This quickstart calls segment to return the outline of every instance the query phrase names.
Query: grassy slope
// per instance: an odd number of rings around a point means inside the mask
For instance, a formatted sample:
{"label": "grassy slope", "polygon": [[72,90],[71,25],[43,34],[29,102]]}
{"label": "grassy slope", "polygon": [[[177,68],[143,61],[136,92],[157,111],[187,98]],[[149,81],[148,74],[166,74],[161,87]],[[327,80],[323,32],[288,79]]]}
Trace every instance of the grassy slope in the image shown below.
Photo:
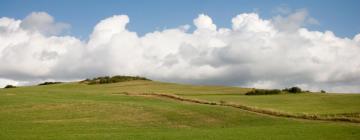
{"label": "grassy slope", "polygon": [[199,95],[182,95],[184,96],[194,98],[207,100],[214,101],[225,101],[233,103],[243,104],[256,107],[282,111],[284,112],[297,113],[320,114],[331,114],[354,113],[360,113],[360,95],[356,94],[291,94],[269,95],[248,96],[244,95],[207,95],[205,96],[197,94]]}
{"label": "grassy slope", "polygon": [[265,116],[251,113],[232,108],[185,103],[165,99],[120,95],[111,93],[128,92],[155,92],[185,94],[191,94],[204,93],[209,94],[230,93],[243,93],[244,89],[224,87],[202,87],[139,81],[114,84],[100,85],[65,84],[31,87],[25,87],[14,89],[0,89],[0,139],[122,139],[241,139],[356,139],[360,138],[360,126],[356,124],[313,121],[296,120]]}

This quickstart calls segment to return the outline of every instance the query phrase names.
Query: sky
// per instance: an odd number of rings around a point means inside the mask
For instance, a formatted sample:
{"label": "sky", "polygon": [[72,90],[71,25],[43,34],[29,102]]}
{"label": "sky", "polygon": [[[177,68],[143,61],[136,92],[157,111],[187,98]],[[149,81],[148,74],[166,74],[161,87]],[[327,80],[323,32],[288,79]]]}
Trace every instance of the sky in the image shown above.
{"label": "sky", "polygon": [[105,2],[100,2],[96,0],[65,0],[59,1],[37,0],[28,1],[18,0],[0,0],[0,17],[9,17],[21,19],[30,13],[36,11],[43,11],[48,13],[60,21],[71,24],[70,34],[83,39],[87,39],[93,28],[99,21],[107,17],[117,14],[125,14],[132,18],[128,26],[130,30],[135,31],[140,35],[159,29],[170,28],[176,27],[183,24],[187,24],[199,15],[197,14],[204,13],[210,16],[219,27],[231,27],[230,21],[232,17],[240,13],[249,12],[257,12],[263,18],[268,19],[279,14],[278,8],[293,10],[305,8],[310,12],[311,16],[321,22],[316,26],[311,26],[311,29],[322,31],[329,30],[333,31],[338,36],[351,38],[360,31],[360,19],[356,13],[360,13],[360,1],[356,0],[345,0],[340,2],[337,0],[279,0],[264,1],[260,0],[217,0],[171,0],[157,0],[153,1],[145,0],[109,0]]}
{"label": "sky", "polygon": [[204,0],[194,1],[167,1],[163,0],[147,1],[80,1],[42,1],[0,0],[0,88],[6,84],[23,85],[34,84],[45,81],[68,81],[107,75],[138,75],[161,81],[198,84],[224,85],[263,88],[283,88],[293,86],[298,86],[305,89],[317,91],[322,89],[332,92],[360,92],[360,19],[356,13],[360,13],[359,1],[351,0],[337,1],[333,0],[303,1],[285,1],[281,0],[267,1],[237,1],[233,0],[219,1]]}

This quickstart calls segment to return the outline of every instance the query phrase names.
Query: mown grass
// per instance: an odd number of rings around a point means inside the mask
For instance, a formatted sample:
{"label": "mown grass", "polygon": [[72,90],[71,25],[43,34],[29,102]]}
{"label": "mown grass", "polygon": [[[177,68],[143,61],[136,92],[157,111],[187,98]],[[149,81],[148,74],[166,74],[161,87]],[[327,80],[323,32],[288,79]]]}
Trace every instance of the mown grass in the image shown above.
{"label": "mown grass", "polygon": [[313,120],[334,121],[340,121],[345,122],[360,123],[360,120],[358,114],[337,114],[325,115],[297,113],[282,112],[282,111],[268,109],[264,108],[260,108],[242,104],[234,103],[228,103],[225,101],[216,102],[212,101],[202,100],[190,98],[186,98],[179,96],[178,96],[171,94],[146,93],[144,94],[124,93],[122,93],[126,95],[141,96],[153,96],[166,98],[175,100],[179,101],[195,103],[200,104],[212,105],[221,106],[225,106],[235,108],[261,114],[274,116],[281,117],[293,118],[302,119]]}
{"label": "mown grass", "polygon": [[337,114],[356,113],[360,113],[360,94],[325,94],[307,93],[305,94],[286,94],[255,96],[233,95],[208,95],[204,96],[200,94],[194,95],[181,95],[184,96],[212,101],[223,101],[247,105],[255,107],[270,109],[275,110],[292,113],[318,114]]}
{"label": "mown grass", "polygon": [[139,139],[204,139],[208,140],[217,139],[226,140],[249,139],[315,139],[319,140],[336,139],[360,139],[360,128],[359,124],[332,122],[312,121],[289,119],[256,114],[233,108],[180,102],[161,98],[134,96],[128,96],[115,93],[128,92],[138,92],[147,93],[154,92],[175,94],[208,94],[236,94],[244,93],[245,89],[226,87],[189,86],[146,81],[134,81],[121,83],[101,85],[90,85],[74,83],[67,83],[43,86],[25,87],[10,89],[0,89],[0,139],[52,139],[56,140],[71,139],[120,139],[124,140]]}

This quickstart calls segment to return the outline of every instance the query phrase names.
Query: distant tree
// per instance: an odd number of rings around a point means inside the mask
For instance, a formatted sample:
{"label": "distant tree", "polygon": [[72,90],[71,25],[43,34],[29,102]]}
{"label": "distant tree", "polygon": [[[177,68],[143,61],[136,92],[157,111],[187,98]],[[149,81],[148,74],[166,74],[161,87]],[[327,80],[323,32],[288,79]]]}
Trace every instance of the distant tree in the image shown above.
{"label": "distant tree", "polygon": [[321,90],[321,93],[326,93],[326,91],[325,90]]}
{"label": "distant tree", "polygon": [[38,84],[40,86],[45,85],[58,84],[63,83],[61,82],[46,82]]}
{"label": "distant tree", "polygon": [[122,76],[118,75],[116,76],[110,77],[108,76],[98,77],[91,79],[87,79],[81,82],[84,82],[90,84],[101,84],[114,83],[127,81],[138,80],[151,80],[144,77],[134,76]]}
{"label": "distant tree", "polygon": [[297,87],[293,87],[289,89],[289,92],[292,93],[301,93],[302,92],[301,88]]}
{"label": "distant tree", "polygon": [[267,95],[280,94],[281,92],[280,90],[276,89],[266,90],[268,89],[257,89],[250,91],[244,94],[247,95]]}
{"label": "distant tree", "polygon": [[290,93],[301,93],[302,92],[301,88],[297,87],[293,87],[289,88],[286,88],[282,90]]}
{"label": "distant tree", "polygon": [[16,86],[11,85],[7,85],[3,88],[16,88]]}
{"label": "distant tree", "polygon": [[286,92],[290,91],[289,90],[288,88],[285,88],[281,91]]}

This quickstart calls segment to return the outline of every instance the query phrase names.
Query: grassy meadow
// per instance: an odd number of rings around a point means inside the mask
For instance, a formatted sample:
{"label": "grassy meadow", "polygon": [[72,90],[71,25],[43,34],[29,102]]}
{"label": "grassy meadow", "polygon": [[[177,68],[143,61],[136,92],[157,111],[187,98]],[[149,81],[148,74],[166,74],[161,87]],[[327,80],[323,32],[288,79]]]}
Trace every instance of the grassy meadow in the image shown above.
{"label": "grassy meadow", "polygon": [[182,96],[200,99],[212,101],[223,101],[233,103],[243,104],[256,107],[269,109],[292,113],[322,114],[344,114],[348,113],[359,114],[360,112],[360,96],[356,94],[334,94],[312,93],[304,93],[302,94],[289,94],[267,95],[248,96],[244,95],[204,95],[199,94],[191,95],[182,95]]}
{"label": "grassy meadow", "polygon": [[277,140],[288,139],[301,140],[305,139],[328,140],[355,140],[360,138],[360,123],[321,121],[308,120],[277,117],[246,111],[240,109],[223,106],[206,105],[179,101],[165,98],[148,96],[131,96],[120,93],[151,93],[174,94],[182,97],[213,101],[224,101],[296,113],[303,112],[318,114],[345,113],[360,113],[360,95],[352,94],[342,95],[334,94],[311,94],[248,96],[242,94],[252,89],[218,86],[202,86],[186,85],[139,80],[126,82],[108,84],[90,85],[78,83],[65,83],[42,86],[32,86],[8,89],[0,89],[0,139],[8,140],[12,139],[21,140],[45,140],[111,139],[132,140],[167,139],[225,140],[252,139],[272,139]]}

